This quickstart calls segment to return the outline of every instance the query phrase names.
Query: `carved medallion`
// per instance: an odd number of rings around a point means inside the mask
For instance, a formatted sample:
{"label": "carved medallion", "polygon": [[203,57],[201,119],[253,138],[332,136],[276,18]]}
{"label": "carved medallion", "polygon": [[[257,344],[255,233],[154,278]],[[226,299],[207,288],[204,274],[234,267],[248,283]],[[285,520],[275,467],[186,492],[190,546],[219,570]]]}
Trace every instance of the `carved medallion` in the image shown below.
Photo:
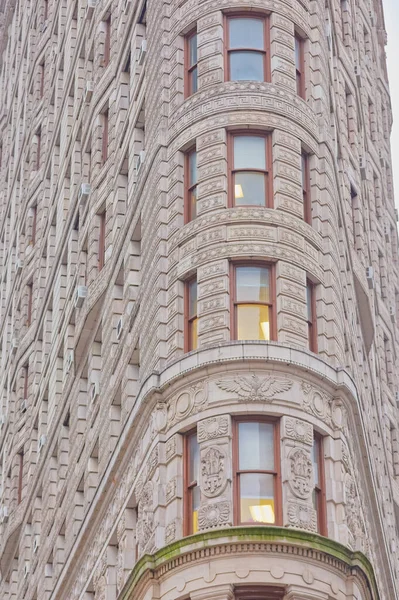
{"label": "carved medallion", "polygon": [[299,441],[312,446],[313,444],[313,429],[312,425],[303,421],[299,419],[291,418],[287,418],[285,422],[285,430],[286,436],[296,441]]}
{"label": "carved medallion", "polygon": [[220,494],[226,486],[227,481],[225,471],[225,454],[216,447],[211,447],[201,456],[201,468],[202,482],[201,489],[203,494],[208,497],[214,497]]}
{"label": "carved medallion", "polygon": [[290,465],[290,469],[289,484],[291,489],[295,496],[305,499],[311,495],[313,487],[313,468],[309,453],[301,448],[294,448],[289,455]]}
{"label": "carved medallion", "polygon": [[303,529],[310,531],[317,532],[317,519],[316,512],[312,507],[298,503],[289,503],[287,512],[288,516],[288,523],[290,527],[298,528]]}

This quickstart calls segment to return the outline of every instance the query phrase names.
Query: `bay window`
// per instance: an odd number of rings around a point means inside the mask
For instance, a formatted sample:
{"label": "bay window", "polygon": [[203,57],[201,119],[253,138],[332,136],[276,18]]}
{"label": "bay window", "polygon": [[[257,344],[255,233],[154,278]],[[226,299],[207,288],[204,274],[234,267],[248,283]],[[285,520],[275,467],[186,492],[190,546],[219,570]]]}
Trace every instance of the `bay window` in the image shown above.
{"label": "bay window", "polygon": [[308,337],[309,349],[313,352],[317,352],[317,327],[316,312],[315,289],[315,285],[311,281],[307,280],[306,294],[307,296],[307,311],[308,333]]}
{"label": "bay window", "polygon": [[189,222],[197,217],[197,153],[195,147],[186,153],[185,158],[185,223]]}
{"label": "bay window", "polygon": [[230,16],[226,18],[225,26],[227,55],[226,60],[226,68],[227,80],[236,81],[246,80],[249,81],[270,81],[270,55],[269,48],[270,44],[269,27],[269,21],[267,17],[254,15],[248,14]]}
{"label": "bay window", "polygon": [[274,267],[261,264],[233,264],[231,278],[233,287],[232,291],[233,305],[232,309],[233,317],[232,329],[233,339],[242,340],[270,340],[275,339],[275,329],[274,320],[275,316],[274,301]]}
{"label": "bay window", "polygon": [[197,32],[193,31],[186,37],[185,52],[186,75],[185,84],[186,98],[198,91],[198,69],[197,36]]}
{"label": "bay window", "polygon": [[326,515],[325,492],[324,454],[323,453],[323,439],[321,435],[315,432],[314,439],[312,457],[314,477],[313,504],[317,514],[317,531],[322,535],[327,535]]}
{"label": "bay window", "polygon": [[229,206],[256,206],[273,207],[273,201],[271,165],[272,142],[270,134],[250,134],[246,133],[233,134],[230,139],[229,150],[230,185]]}
{"label": "bay window", "polygon": [[200,504],[199,470],[200,466],[200,453],[197,438],[197,430],[189,433],[185,436],[184,457],[185,462],[184,507],[184,535],[195,534],[198,530],[198,512]]}
{"label": "bay window", "polygon": [[296,78],[296,87],[297,93],[301,98],[305,99],[305,75],[304,73],[305,69],[304,60],[304,41],[297,33],[295,36],[295,56]]}
{"label": "bay window", "polygon": [[192,279],[186,283],[185,296],[185,351],[188,352],[196,349],[198,345],[197,324],[198,326],[197,307],[197,279]]}
{"label": "bay window", "polygon": [[259,420],[242,420],[235,422],[235,436],[233,453],[234,467],[235,502],[235,524],[267,524],[272,525],[281,523],[281,497],[279,437],[278,424],[259,419]]}

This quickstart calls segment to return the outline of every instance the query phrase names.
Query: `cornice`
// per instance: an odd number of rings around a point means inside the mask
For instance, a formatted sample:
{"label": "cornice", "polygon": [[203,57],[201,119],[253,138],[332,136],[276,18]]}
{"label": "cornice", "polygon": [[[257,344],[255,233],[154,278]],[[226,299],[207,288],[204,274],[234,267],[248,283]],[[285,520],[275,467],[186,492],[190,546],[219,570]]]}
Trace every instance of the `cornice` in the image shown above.
{"label": "cornice", "polygon": [[319,563],[348,576],[356,577],[362,586],[369,589],[373,600],[379,600],[380,596],[377,587],[373,567],[365,555],[357,551],[353,552],[339,543],[316,534],[277,527],[233,527],[190,536],[166,546],[152,555],[145,554],[135,566],[120,595],[120,600],[127,600],[138,597],[138,590],[144,586],[148,578],[156,579],[184,565],[188,565],[192,562],[198,565],[198,560],[210,558],[215,555],[213,549],[218,546],[218,555],[233,555],[247,553],[282,554],[286,561],[291,553],[295,559],[302,556],[308,562]]}

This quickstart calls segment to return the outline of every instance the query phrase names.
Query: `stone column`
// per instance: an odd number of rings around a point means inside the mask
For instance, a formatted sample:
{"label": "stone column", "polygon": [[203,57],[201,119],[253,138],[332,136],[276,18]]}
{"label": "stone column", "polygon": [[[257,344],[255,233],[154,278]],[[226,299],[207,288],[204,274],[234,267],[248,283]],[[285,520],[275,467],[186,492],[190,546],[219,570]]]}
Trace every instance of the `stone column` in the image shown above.
{"label": "stone column", "polygon": [[232,491],[231,487],[232,477],[231,452],[231,415],[223,415],[205,419],[199,422],[197,435],[200,448],[200,473],[201,503],[198,515],[199,531],[217,527],[232,525]]}
{"label": "stone column", "polygon": [[313,444],[313,429],[311,424],[293,417],[284,416],[281,420],[282,454],[283,513],[283,525],[315,532],[317,528],[317,515],[313,506],[312,497],[314,486],[313,466],[311,456],[311,452]]}

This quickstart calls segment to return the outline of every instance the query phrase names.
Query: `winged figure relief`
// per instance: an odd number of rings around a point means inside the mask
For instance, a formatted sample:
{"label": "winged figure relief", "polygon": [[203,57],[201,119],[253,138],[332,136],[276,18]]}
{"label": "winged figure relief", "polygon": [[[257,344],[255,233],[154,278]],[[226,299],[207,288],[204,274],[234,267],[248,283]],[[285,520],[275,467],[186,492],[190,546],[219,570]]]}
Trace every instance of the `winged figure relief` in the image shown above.
{"label": "winged figure relief", "polygon": [[259,400],[266,401],[270,401],[278,394],[289,390],[293,385],[292,381],[286,379],[271,377],[258,377],[255,373],[248,377],[236,377],[232,379],[227,379],[215,381],[219,388],[227,392],[236,394],[246,401],[254,401]]}

